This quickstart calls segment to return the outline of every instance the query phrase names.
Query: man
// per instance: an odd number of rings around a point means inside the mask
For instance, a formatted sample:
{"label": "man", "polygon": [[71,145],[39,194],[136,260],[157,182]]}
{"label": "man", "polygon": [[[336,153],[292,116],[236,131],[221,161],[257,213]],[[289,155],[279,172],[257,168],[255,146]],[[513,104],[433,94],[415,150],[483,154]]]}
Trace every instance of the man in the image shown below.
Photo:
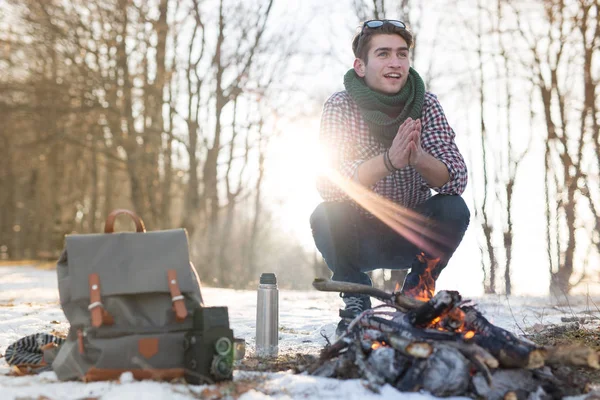
{"label": "man", "polygon": [[[318,189],[324,200],[314,211],[310,221],[316,245],[333,274],[332,280],[372,285],[367,272],[378,268],[395,269],[411,269],[405,280],[402,291],[410,295],[426,273],[434,282],[460,243],[469,223],[470,213],[461,196],[467,183],[467,167],[454,141],[455,136],[435,95],[425,91],[424,84],[417,72],[410,67],[409,54],[414,38],[403,22],[394,20],[372,20],[365,22],[353,41],[354,65],[344,76],[345,91],[333,94],[325,103],[321,123],[320,140],[326,152],[331,169],[343,177],[393,202],[398,208],[389,221],[383,222],[372,214],[390,215],[389,210],[378,214],[376,205],[367,210],[356,203],[350,195],[329,177],[319,178]],[[336,333],[343,332],[352,318],[371,306],[369,296],[342,293],[346,308],[339,313],[341,318]],[[415,225],[415,218],[405,222],[417,236],[404,233],[392,221],[400,221],[405,208],[425,217]],[[431,189],[438,193],[432,197]],[[437,242],[430,239],[437,235]]]}

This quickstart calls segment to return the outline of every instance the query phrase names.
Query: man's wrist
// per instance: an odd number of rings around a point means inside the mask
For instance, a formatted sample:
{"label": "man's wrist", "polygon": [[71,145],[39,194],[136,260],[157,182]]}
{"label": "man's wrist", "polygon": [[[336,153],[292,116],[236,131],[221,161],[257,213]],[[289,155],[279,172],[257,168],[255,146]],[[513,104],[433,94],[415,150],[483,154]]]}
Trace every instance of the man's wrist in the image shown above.
{"label": "man's wrist", "polygon": [[392,162],[389,156],[389,149],[386,149],[383,155],[383,157],[384,165],[387,171],[391,173],[398,171],[400,168],[395,167]]}
{"label": "man's wrist", "polygon": [[421,171],[421,170],[423,166],[428,164],[427,159],[429,155],[428,153],[424,152],[423,152],[421,156],[416,159],[411,165],[417,172]]}

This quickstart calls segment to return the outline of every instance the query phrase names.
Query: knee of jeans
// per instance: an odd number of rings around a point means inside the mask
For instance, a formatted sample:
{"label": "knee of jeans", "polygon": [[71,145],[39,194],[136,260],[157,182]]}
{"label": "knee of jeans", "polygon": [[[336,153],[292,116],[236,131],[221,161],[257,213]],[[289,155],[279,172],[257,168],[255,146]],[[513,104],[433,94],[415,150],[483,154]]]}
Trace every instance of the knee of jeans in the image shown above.
{"label": "knee of jeans", "polygon": [[440,208],[443,216],[442,219],[449,222],[453,222],[465,226],[465,228],[469,225],[470,219],[470,212],[464,200],[461,196],[455,195],[447,195],[443,197],[443,204]]}
{"label": "knee of jeans", "polygon": [[329,228],[328,227],[328,217],[326,208],[326,203],[322,203],[317,206],[313,212],[310,217],[310,223],[313,235],[318,232],[322,232],[325,227]]}
{"label": "knee of jeans", "polygon": [[319,204],[313,212],[310,218],[310,222],[313,232],[320,232],[324,230],[330,231],[331,225],[343,225],[348,223],[352,210],[350,205],[346,203],[324,202]]}

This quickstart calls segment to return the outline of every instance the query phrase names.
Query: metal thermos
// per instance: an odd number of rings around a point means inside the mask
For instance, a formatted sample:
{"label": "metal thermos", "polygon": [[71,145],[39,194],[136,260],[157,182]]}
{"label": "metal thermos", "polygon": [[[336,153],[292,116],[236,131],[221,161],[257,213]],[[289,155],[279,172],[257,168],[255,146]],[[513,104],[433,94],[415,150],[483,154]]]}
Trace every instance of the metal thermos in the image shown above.
{"label": "metal thermos", "polygon": [[260,277],[260,282],[258,287],[257,304],[256,331],[256,352],[258,357],[273,357],[278,355],[278,316],[279,318],[277,280],[274,273],[262,273]]}

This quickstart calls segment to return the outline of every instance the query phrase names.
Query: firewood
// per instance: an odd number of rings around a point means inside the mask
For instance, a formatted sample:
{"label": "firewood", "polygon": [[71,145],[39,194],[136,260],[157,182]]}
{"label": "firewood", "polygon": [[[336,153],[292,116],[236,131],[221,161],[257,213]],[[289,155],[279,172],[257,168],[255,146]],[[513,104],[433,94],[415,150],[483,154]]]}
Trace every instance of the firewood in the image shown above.
{"label": "firewood", "polygon": [[404,370],[404,363],[397,361],[397,353],[393,347],[381,346],[371,351],[367,360],[368,367],[376,374],[380,376],[388,383],[392,384],[397,381],[398,378]]}
{"label": "firewood", "polygon": [[503,400],[518,400],[518,396],[516,392],[512,391],[507,391],[509,392],[506,392],[503,398]]}
{"label": "firewood", "polygon": [[433,355],[427,361],[427,367],[422,375],[423,389],[438,397],[444,397],[460,395],[466,392],[471,378],[470,371],[471,373],[470,362],[458,350],[451,347],[442,346],[437,348]]}
{"label": "firewood", "polygon": [[383,377],[379,375],[374,373],[371,368],[367,365],[365,356],[362,350],[362,347],[359,339],[357,338],[354,343],[353,348],[356,356],[355,363],[363,377],[365,377],[369,383],[371,390],[378,392],[378,388],[383,385],[385,381]]}
{"label": "firewood", "polygon": [[312,365],[307,369],[307,373],[311,375],[316,376],[328,378],[332,378],[336,376],[337,365],[340,361],[339,359],[337,360],[329,360],[323,363],[316,363]]}
{"label": "firewood", "polygon": [[320,358],[322,361],[330,359],[336,357],[343,350],[348,347],[349,343],[348,340],[340,339],[328,346],[323,349],[320,354]]}
{"label": "firewood", "polygon": [[432,354],[433,350],[433,346],[429,343],[421,341],[416,341],[404,338],[399,335],[395,334],[388,334],[387,337],[388,343],[395,349],[404,355],[413,357],[418,358],[428,358]]}
{"label": "firewood", "polygon": [[360,319],[359,324],[364,327],[367,328],[377,329],[387,334],[396,334],[406,339],[413,340],[444,341],[455,341],[462,340],[462,335],[459,333],[429,329],[423,329],[412,326],[406,319],[393,321],[388,320],[375,316],[366,315],[366,316]]}
{"label": "firewood", "polygon": [[422,378],[423,372],[427,366],[427,361],[423,359],[416,359],[400,380],[394,385],[398,390],[402,392],[414,392],[419,390],[422,386]]}
{"label": "firewood", "polygon": [[486,350],[478,345],[474,343],[470,343],[458,342],[448,341],[450,342],[444,342],[444,346],[450,346],[456,348],[468,358],[473,357],[479,360],[485,365],[490,368],[495,369],[499,367],[499,363],[497,359],[493,356]]}
{"label": "firewood", "polygon": [[549,365],[566,365],[590,367],[596,369],[600,368],[598,353],[594,350],[590,348],[574,345],[568,345],[566,346],[558,346],[545,348],[547,352],[546,359],[546,363]]}
{"label": "firewood", "polygon": [[351,293],[367,295],[381,300],[391,305],[395,305],[405,311],[417,308],[424,304],[424,302],[405,296],[400,293],[389,293],[372,287],[367,285],[337,281],[333,281],[326,279],[320,279],[318,278],[313,281],[313,287],[319,291]]}
{"label": "firewood", "polygon": [[430,325],[432,321],[446,313],[458,303],[461,301],[461,297],[459,293],[455,291],[440,291],[432,298],[427,302],[424,303],[419,307],[408,312],[407,317],[411,324],[418,327],[425,327]]}
{"label": "firewood", "polygon": [[488,367],[495,368],[498,366],[498,361],[486,351],[477,345],[471,343],[469,344],[456,342],[435,343],[435,347],[451,347],[461,352],[473,365],[478,371],[482,373],[486,380],[488,385],[492,385],[492,376]]}
{"label": "firewood", "polygon": [[393,295],[389,293],[367,285],[338,281],[334,281],[327,279],[316,278],[313,282],[313,287],[320,291],[362,294],[374,297],[383,300],[388,300],[392,299]]}
{"label": "firewood", "polygon": [[474,331],[475,335],[473,339],[475,343],[488,351],[498,359],[501,366],[512,368],[517,367],[529,369],[533,369],[538,368],[544,365],[545,351],[531,343],[521,340],[511,333],[490,323],[480,312],[471,307],[463,307],[462,309],[465,313],[465,329]]}
{"label": "firewood", "polygon": [[493,372],[493,385],[490,385],[484,377],[477,373],[472,379],[472,381],[476,394],[482,398],[493,400],[503,400],[508,392],[514,392],[518,399],[521,393],[528,393],[535,392],[542,382],[536,380],[532,371],[520,369],[500,369]]}

